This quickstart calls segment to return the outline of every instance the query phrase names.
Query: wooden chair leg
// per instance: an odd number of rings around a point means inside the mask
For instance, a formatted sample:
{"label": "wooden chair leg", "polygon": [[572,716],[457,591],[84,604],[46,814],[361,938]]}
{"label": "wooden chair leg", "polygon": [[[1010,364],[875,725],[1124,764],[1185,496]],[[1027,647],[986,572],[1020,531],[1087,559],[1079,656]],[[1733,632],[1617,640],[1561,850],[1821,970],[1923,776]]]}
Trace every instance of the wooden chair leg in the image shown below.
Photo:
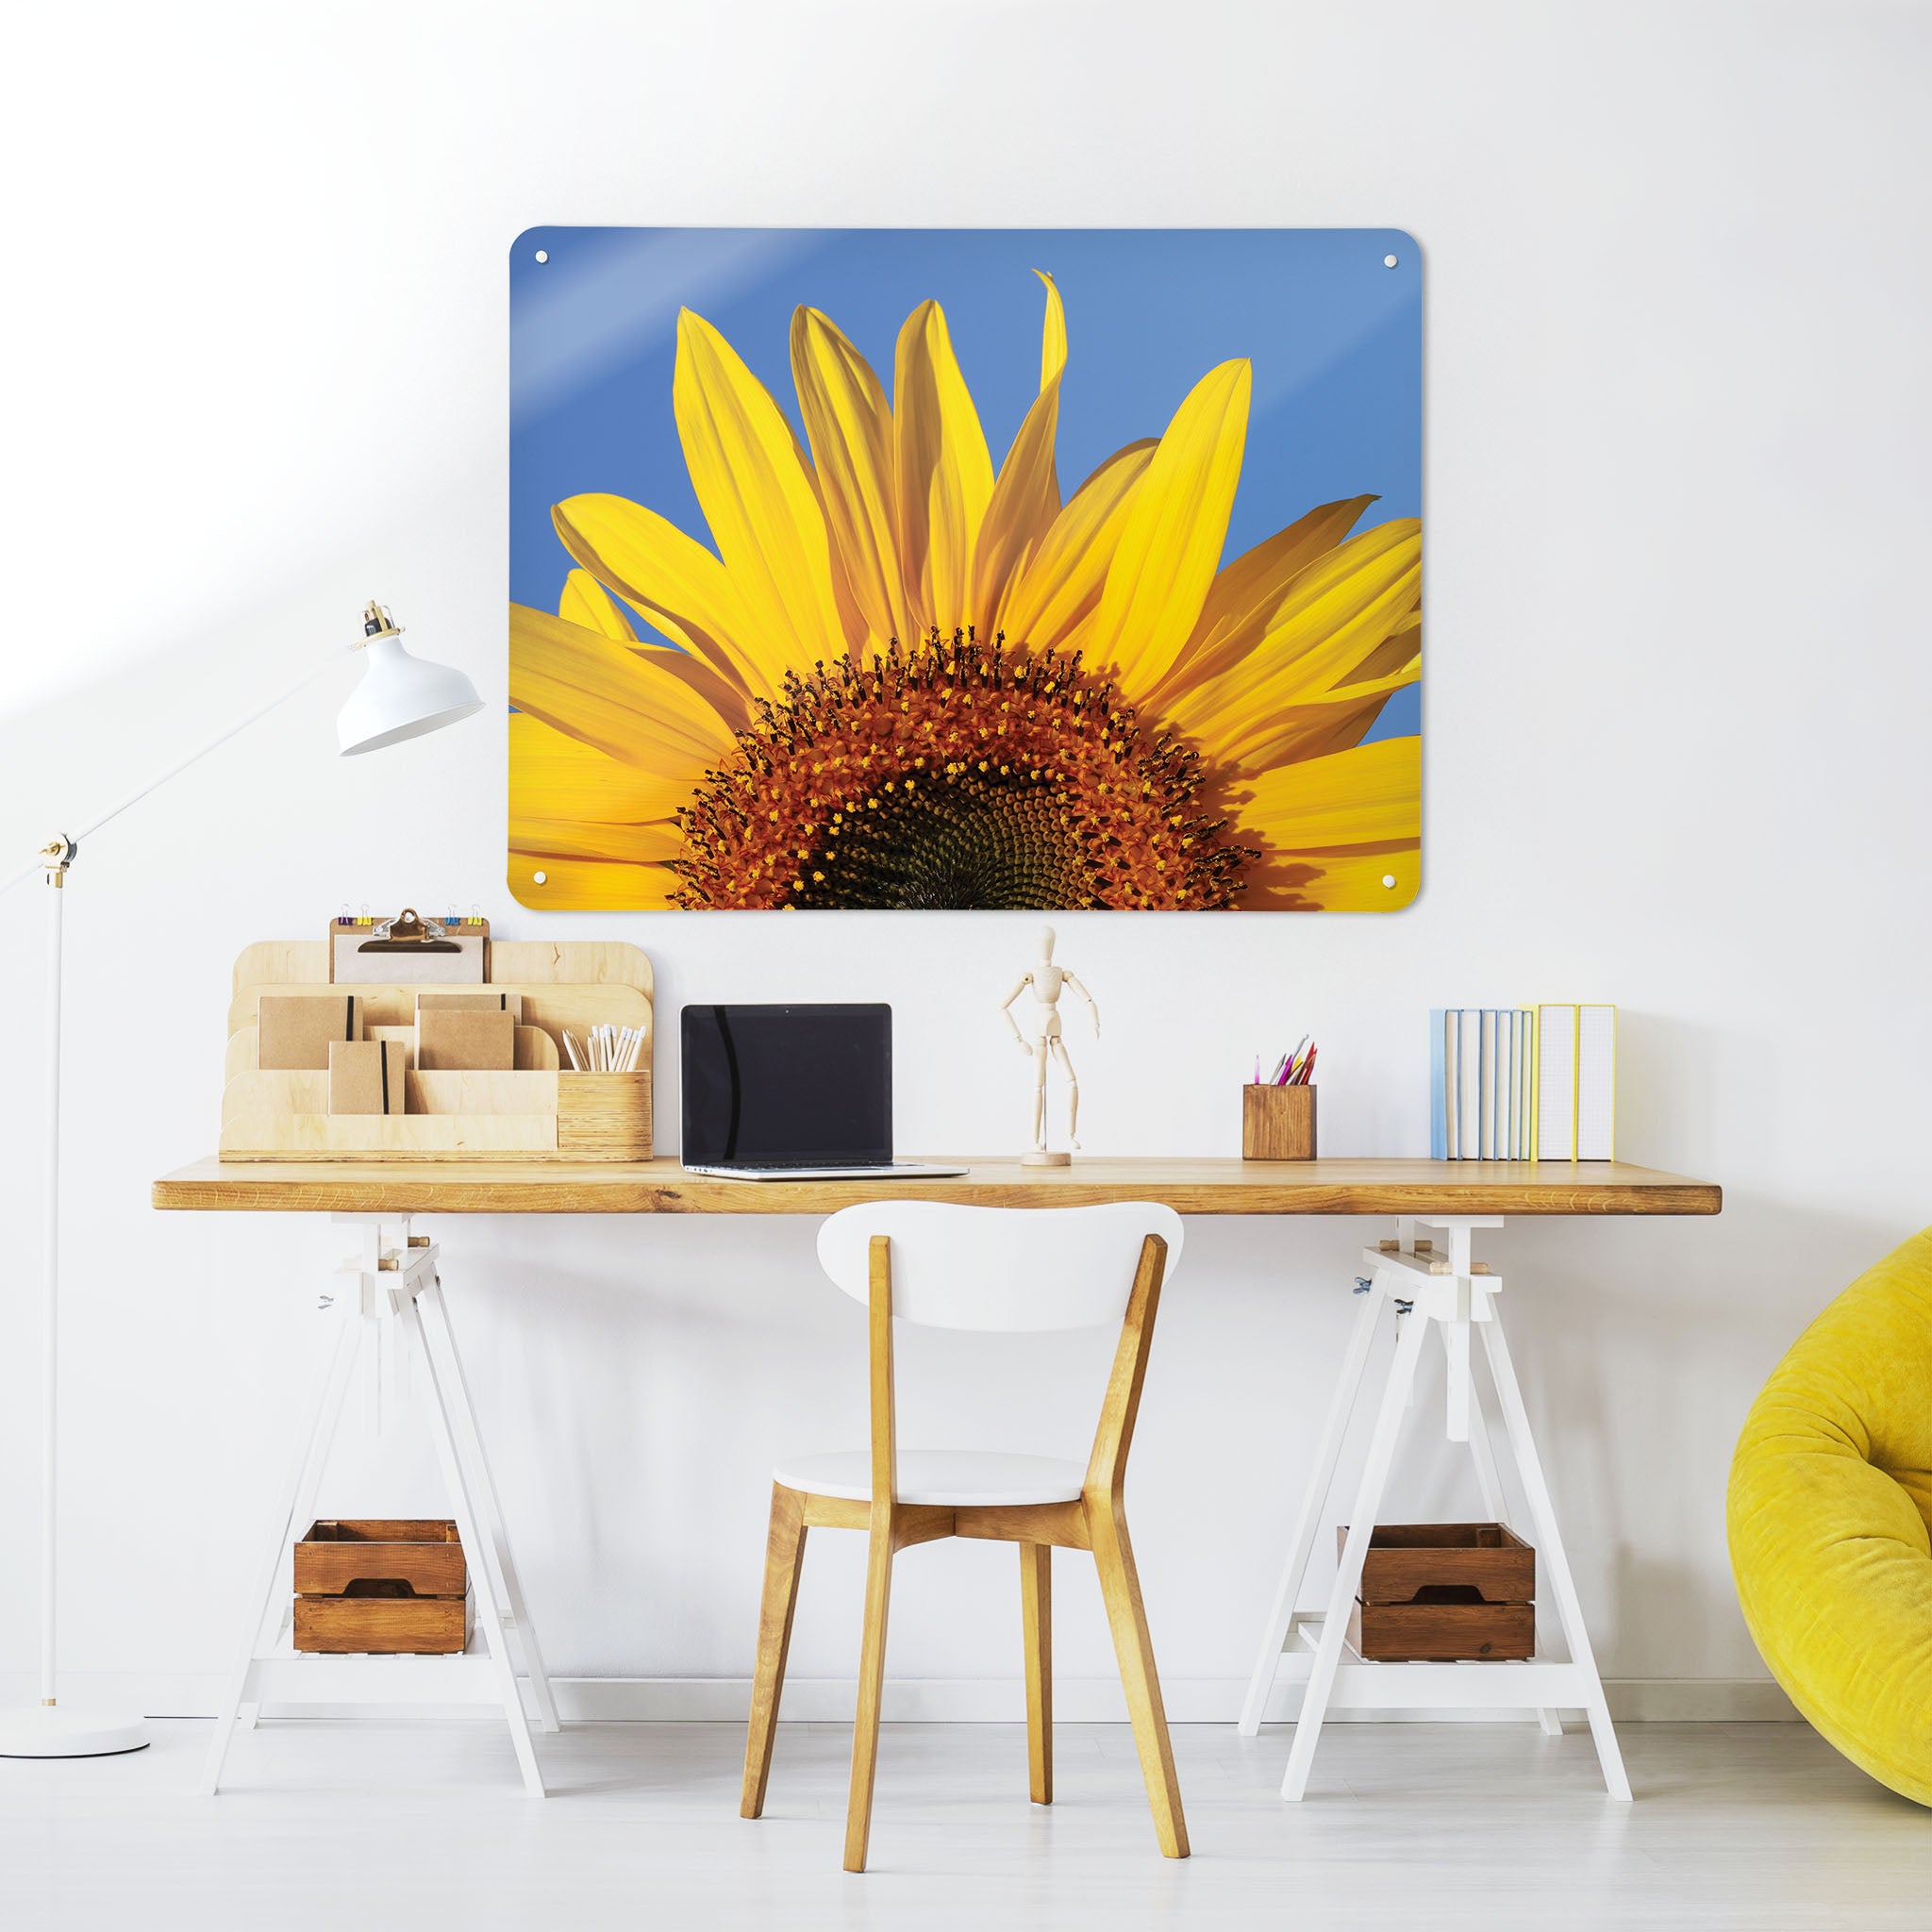
{"label": "wooden chair leg", "polygon": [[801,1493],[777,1483],[774,1487],[751,1709],[742,1782],[741,1815],[750,1820],[760,1816],[764,1805],[807,1533]]}
{"label": "wooden chair leg", "polygon": [[1025,1672],[1030,1797],[1035,1804],[1051,1805],[1053,1792],[1051,1586],[1051,1545],[1022,1542],[1018,1545],[1021,1568],[1023,1624]]}
{"label": "wooden chair leg", "polygon": [[865,1870],[876,1765],[893,1543],[891,1527],[875,1522],[870,1537],[862,1644],[854,1738],[843,1869],[856,1873]]}
{"label": "wooden chair leg", "polygon": [[1138,1577],[1124,1519],[1104,1501],[1089,1509],[1092,1546],[1160,1850],[1167,1857],[1188,1857],[1190,1849],[1164,1709]]}

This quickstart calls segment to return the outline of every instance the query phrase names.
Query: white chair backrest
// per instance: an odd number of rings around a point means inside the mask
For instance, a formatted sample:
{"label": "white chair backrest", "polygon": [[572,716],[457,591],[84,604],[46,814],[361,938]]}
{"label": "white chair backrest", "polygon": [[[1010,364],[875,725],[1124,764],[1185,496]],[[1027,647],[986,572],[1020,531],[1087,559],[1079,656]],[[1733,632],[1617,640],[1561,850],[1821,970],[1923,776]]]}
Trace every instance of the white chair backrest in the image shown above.
{"label": "white chair backrest", "polygon": [[1158,1203],[1119,1203],[1070,1208],[994,1208],[909,1200],[863,1204],[836,1212],[821,1225],[817,1253],[826,1273],[841,1290],[863,1304],[870,1299],[870,1242],[876,1234],[890,1238],[893,1314],[919,1325],[1006,1333],[1042,1332],[1117,1324],[1124,1316],[1144,1239],[1158,1234],[1167,1243],[1165,1279],[1172,1279],[1183,1244],[1183,1222],[1174,1210]]}

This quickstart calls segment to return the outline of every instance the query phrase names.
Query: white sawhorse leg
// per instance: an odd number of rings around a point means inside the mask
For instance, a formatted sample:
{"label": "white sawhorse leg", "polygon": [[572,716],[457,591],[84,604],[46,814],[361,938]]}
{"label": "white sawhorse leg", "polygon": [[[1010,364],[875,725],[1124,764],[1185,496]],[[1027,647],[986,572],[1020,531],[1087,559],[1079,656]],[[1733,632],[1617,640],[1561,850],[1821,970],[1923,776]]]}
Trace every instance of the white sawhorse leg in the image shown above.
{"label": "white sawhorse leg", "polygon": [[[1481,1402],[1471,1384],[1472,1414],[1469,1441],[1486,1516],[1501,1524],[1511,1521],[1499,1473],[1486,1414]],[[1544,1736],[1564,1735],[1560,1711],[1553,1706],[1537,1709],[1537,1718]],[[1484,1333],[1501,1330],[1499,1322],[1485,1325]]]}
{"label": "white sawhorse leg", "polygon": [[1324,1511],[1383,1306],[1383,1291],[1377,1283],[1365,1277],[1357,1284],[1361,1301],[1319,1447],[1315,1471],[1307,1489],[1239,1724],[1240,1734],[1250,1737],[1258,1734],[1315,1542],[1323,1525]]}
{"label": "white sawhorse leg", "polygon": [[1483,1341],[1506,1425],[1538,1537],[1539,1552],[1556,1598],[1572,1665],[1585,1676],[1589,1694],[1582,1700],[1609,1796],[1627,1802],[1632,1795],[1574,1580],[1501,1324],[1493,1321],[1483,1327]]}
{"label": "white sawhorse leg", "polygon": [[1358,1488],[1303,1702],[1282,1790],[1285,1798],[1301,1799],[1332,1692],[1371,1532],[1376,1518],[1409,1400],[1427,1323],[1412,1309],[1399,1320],[1399,1338]]}
{"label": "white sawhorse leg", "polygon": [[[1306,1669],[1306,1690],[1282,1791],[1291,1800],[1303,1796],[1324,1721],[1332,1707],[1491,1707],[1534,1708],[1547,1734],[1560,1734],[1559,1707],[1568,1705],[1587,1710],[1608,1793],[1625,1801],[1630,1793],[1571,1573],[1495,1306],[1502,1281],[1471,1261],[1471,1228],[1501,1225],[1498,1220],[1473,1218],[1439,1223],[1450,1235],[1446,1258],[1402,1223],[1399,1239],[1365,1255],[1371,1273],[1371,1298],[1357,1323],[1244,1709],[1241,1729],[1251,1736],[1258,1726],[1286,1643],[1301,1642],[1294,1660]],[[1383,1664],[1343,1659],[1346,1631],[1368,1544],[1413,1394],[1424,1329],[1442,1330],[1447,1370],[1446,1434],[1469,1443],[1486,1509],[1498,1521],[1509,1520],[1487,1418],[1471,1373],[1471,1328],[1480,1331],[1568,1650],[1568,1660],[1466,1665]],[[1348,1519],[1348,1532],[1317,1639],[1295,1607],[1328,1506],[1342,1442],[1384,1303],[1397,1308],[1398,1344]]]}
{"label": "white sawhorse leg", "polygon": [[467,1382],[439,1276],[415,1303],[423,1348],[441,1391],[439,1402],[457,1430],[482,1513],[480,1557],[491,1568],[493,1588],[504,1611],[503,1627],[512,1634],[521,1651],[541,1730],[556,1734],[561,1727],[534,1629],[524,1600],[485,1448],[475,1424]]}
{"label": "white sawhorse leg", "polygon": [[[318,1401],[305,1427],[259,1588],[253,1601],[241,1657],[225,1691],[200,1789],[215,1793],[238,1719],[263,1703],[497,1702],[502,1705],[526,1790],[543,1796],[511,1643],[515,1641],[543,1728],[558,1729],[555,1705],[524,1600],[437,1274],[437,1252],[425,1239],[408,1237],[407,1221],[344,1216],[367,1228],[364,1256],[344,1270],[350,1286],[334,1299],[338,1330]],[[469,1566],[484,1653],[449,1657],[296,1656],[283,1648],[292,1615],[290,1548],[312,1518],[324,1471],[358,1356],[393,1322],[416,1350],[427,1418]]]}
{"label": "white sawhorse leg", "polygon": [[291,1562],[291,1546],[311,1517],[328,1449],[341,1411],[361,1339],[355,1315],[338,1315],[334,1341],[322,1380],[300,1438],[262,1572],[251,1600],[246,1631],[225,1690],[199,1789],[201,1795],[214,1795],[237,1721],[250,1691],[254,1657],[276,1643],[292,1589],[284,1580]]}
{"label": "white sawhorse leg", "polygon": [[449,1417],[457,1394],[437,1372],[418,1300],[411,1295],[404,1311],[435,1391],[429,1415],[432,1438],[449,1492],[462,1547],[475,1554],[469,1564],[478,1621],[483,1626],[491,1675],[509,1727],[513,1747],[526,1788],[534,1796],[544,1796],[544,1786],[536,1758],[509,1646],[505,1603],[499,1594],[494,1564],[484,1557],[485,1542],[473,1492],[474,1476],[464,1469]]}

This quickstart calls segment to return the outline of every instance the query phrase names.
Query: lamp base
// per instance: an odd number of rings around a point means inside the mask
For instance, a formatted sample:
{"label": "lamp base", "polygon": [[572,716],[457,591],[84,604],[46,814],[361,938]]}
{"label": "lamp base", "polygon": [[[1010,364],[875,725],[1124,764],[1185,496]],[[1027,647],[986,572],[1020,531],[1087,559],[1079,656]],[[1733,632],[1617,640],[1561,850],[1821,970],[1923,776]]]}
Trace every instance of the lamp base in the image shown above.
{"label": "lamp base", "polygon": [[61,1758],[119,1755],[146,1748],[150,1741],[144,1720],[114,1714],[104,1715],[54,1706],[38,1705],[0,1712],[0,1757]]}

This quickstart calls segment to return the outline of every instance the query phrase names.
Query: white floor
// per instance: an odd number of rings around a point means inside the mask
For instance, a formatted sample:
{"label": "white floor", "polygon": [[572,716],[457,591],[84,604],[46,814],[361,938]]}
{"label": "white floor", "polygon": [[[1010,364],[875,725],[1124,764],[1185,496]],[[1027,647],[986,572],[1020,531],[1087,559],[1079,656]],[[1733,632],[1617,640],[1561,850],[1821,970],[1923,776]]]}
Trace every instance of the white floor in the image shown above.
{"label": "white floor", "polygon": [[158,1723],[153,1749],[126,1758],[40,1765],[0,1760],[0,1925],[7,1932],[71,1932],[136,1924],[150,1932],[295,1932],[442,1924],[471,1932],[727,1927],[1057,1932],[1148,1927],[1577,1927],[1922,1928],[1932,1923],[1932,1816],[1866,1780],[1802,1724],[1623,1726],[1637,1804],[1606,1801],[1586,1734],[1544,1740],[1531,1725],[1346,1724],[1326,1732],[1307,1802],[1290,1807],[1275,1795],[1290,1734],[1279,1727],[1244,1741],[1228,1726],[1177,1726],[1174,1738],[1195,1857],[1179,1864],[1158,1857],[1125,1726],[1059,1726],[1055,1806],[1026,1803],[1024,1730],[1008,1725],[887,1725],[869,1874],[850,1878],[839,1869],[849,1730],[829,1724],[782,1727],[765,1821],[736,1817],[741,1731],[733,1725],[589,1724],[539,1743],[555,1795],[525,1799],[501,1728],[480,1723],[272,1724],[236,1740],[231,1788],[210,1802],[188,1794],[208,1724]]}

